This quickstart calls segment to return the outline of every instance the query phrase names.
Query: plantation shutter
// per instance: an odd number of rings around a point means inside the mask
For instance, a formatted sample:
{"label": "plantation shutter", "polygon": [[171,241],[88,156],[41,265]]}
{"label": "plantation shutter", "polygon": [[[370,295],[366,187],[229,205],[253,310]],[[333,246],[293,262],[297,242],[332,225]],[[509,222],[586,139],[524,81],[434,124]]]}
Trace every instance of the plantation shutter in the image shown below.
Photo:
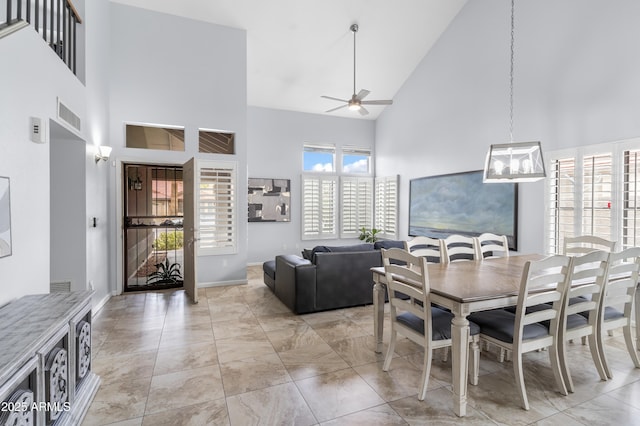
{"label": "plantation shutter", "polygon": [[374,227],[380,231],[378,235],[383,238],[392,239],[396,239],[398,234],[397,229],[397,215],[398,193],[398,175],[393,176],[375,178],[375,222]]}
{"label": "plantation shutter", "polygon": [[585,156],[583,162],[582,221],[582,235],[592,235],[601,237],[611,241],[612,237],[612,217],[611,213],[612,197],[612,157],[611,153],[597,155]]}
{"label": "plantation shutter", "polygon": [[341,177],[341,205],[342,209],[341,238],[351,238],[359,236],[362,227],[369,229],[373,226],[373,178],[369,177]]}
{"label": "plantation shutter", "polygon": [[617,248],[624,249],[640,245],[640,208],[638,204],[640,200],[640,190],[638,186],[640,183],[640,151],[637,150],[633,151],[624,151],[623,193],[622,247]]}
{"label": "plantation shutter", "polygon": [[548,252],[554,254],[561,254],[563,250],[564,239],[567,237],[573,237],[575,232],[575,212],[576,208],[575,189],[575,158],[568,158],[552,161],[548,181],[550,186],[549,191],[550,196],[549,203],[549,221]]}
{"label": "plantation shutter", "polygon": [[198,255],[228,254],[237,252],[236,215],[236,162],[228,162],[200,161],[198,165],[197,206],[197,212],[199,228]]}
{"label": "plantation shutter", "polygon": [[302,175],[302,239],[314,239],[337,238],[337,176]]}

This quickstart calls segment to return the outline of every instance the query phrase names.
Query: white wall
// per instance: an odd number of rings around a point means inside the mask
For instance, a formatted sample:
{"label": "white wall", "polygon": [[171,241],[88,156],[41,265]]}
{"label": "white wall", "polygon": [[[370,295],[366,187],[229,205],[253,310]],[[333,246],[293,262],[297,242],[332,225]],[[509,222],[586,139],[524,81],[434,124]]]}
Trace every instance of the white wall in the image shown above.
{"label": "white wall", "polygon": [[[110,143],[114,148],[112,155],[117,167],[110,167],[110,194],[109,207],[111,215],[113,270],[118,263],[116,282],[122,283],[121,246],[121,161],[158,162],[182,164],[192,157],[238,161],[238,187],[246,189],[247,177],[246,32],[240,30],[117,4],[110,3],[111,36],[109,76],[110,82]],[[199,284],[246,282],[247,242],[247,191],[238,190],[238,254],[233,255],[200,257],[198,261],[198,280]],[[185,126],[186,152],[177,152],[131,149],[125,148],[124,122]],[[198,128],[216,129],[235,132],[236,153],[233,157],[197,153]]]}
{"label": "white wall", "polygon": [[[640,3],[633,0],[602,2],[595,0],[523,0],[516,2],[514,139],[518,141],[541,140],[545,150],[624,139],[640,135],[640,122],[637,118],[640,107],[640,58],[632,52],[635,41],[640,39],[640,28],[636,22],[640,12]],[[509,142],[509,78],[510,2],[503,0],[469,1],[438,42],[422,61],[394,98],[394,104],[386,109],[376,123],[376,174],[383,175],[399,172],[401,176],[399,228],[403,237],[407,236],[409,180],[417,177],[481,169],[490,143]],[[522,253],[543,251],[544,182],[520,184],[519,221],[519,248]]]}
{"label": "white wall", "polygon": [[358,240],[327,240],[315,241],[301,240],[301,182],[303,149],[304,143],[314,143],[335,144],[338,153],[342,146],[354,146],[374,149],[374,123],[369,120],[350,119],[318,114],[301,113],[255,107],[249,107],[248,112],[248,158],[249,178],[274,178],[291,179],[291,223],[249,223],[249,263],[257,263],[272,259],[279,254],[299,254],[303,248],[312,247],[318,244],[327,245],[344,245]]}
{"label": "white wall", "polygon": [[42,117],[44,124],[56,116],[56,97],[60,96],[72,110],[83,112],[85,107],[84,88],[53,52],[31,28],[25,28],[0,41],[0,57],[7,58],[2,64],[3,94],[0,98],[0,176],[11,177],[11,198],[13,255],[0,259],[0,305],[27,294],[45,293],[49,291],[50,254],[49,195],[49,144],[35,144],[29,141],[29,116]]}

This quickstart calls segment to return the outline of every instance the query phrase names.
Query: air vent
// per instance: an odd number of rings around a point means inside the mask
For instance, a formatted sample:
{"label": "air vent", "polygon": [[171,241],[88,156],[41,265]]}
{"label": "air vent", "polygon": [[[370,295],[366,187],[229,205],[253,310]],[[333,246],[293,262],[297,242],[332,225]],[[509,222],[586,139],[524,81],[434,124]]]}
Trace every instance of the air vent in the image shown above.
{"label": "air vent", "polygon": [[57,282],[51,282],[50,285],[50,292],[53,293],[66,292],[70,292],[71,290],[71,282],[69,281],[61,281]]}
{"label": "air vent", "polygon": [[70,127],[74,129],[79,133],[81,133],[81,118],[77,115],[63,103],[58,98],[58,109],[57,107],[58,115],[58,119],[69,125]]}

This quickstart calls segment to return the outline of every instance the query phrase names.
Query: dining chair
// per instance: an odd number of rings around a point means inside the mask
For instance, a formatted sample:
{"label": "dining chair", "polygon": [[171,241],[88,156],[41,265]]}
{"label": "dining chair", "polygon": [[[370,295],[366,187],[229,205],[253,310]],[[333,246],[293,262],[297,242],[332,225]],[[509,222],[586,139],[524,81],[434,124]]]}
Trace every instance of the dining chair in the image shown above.
{"label": "dining chair", "polygon": [[476,259],[478,251],[477,246],[477,241],[474,237],[470,237],[456,234],[453,234],[443,240],[442,248],[443,256],[442,255],[443,262],[449,262],[465,260],[472,260]]}
{"label": "dining chair", "polygon": [[[574,387],[567,358],[567,342],[577,338],[588,339],[591,355],[595,366],[601,379],[607,381],[607,376],[601,358],[597,340],[601,310],[601,302],[606,283],[610,252],[597,250],[586,254],[572,258],[569,277],[563,297],[561,316],[559,328],[559,352],[561,369],[566,387],[569,392],[574,392]],[[549,322],[543,323],[548,326]]]}
{"label": "dining chair", "polygon": [[[598,346],[604,369],[608,378],[613,378],[612,372],[608,364],[605,349],[603,334],[611,330],[622,327],[627,349],[636,368],[640,368],[640,363],[631,324],[634,300],[640,274],[640,247],[632,247],[617,253],[611,253],[609,263],[608,273],[602,303],[599,328],[597,336]],[[622,306],[622,310],[617,309]],[[636,305],[635,309],[640,308]]]}
{"label": "dining chair", "polygon": [[509,244],[506,235],[498,235],[491,233],[483,233],[477,237],[475,246],[477,250],[474,258],[482,260],[486,258],[501,257],[509,257]]}
{"label": "dining chair", "polygon": [[594,250],[601,250],[611,252],[615,249],[616,242],[605,239],[604,238],[591,235],[583,235],[585,236],[569,237],[564,237],[563,254],[568,256],[584,254]]}
{"label": "dining chair", "polygon": [[[434,349],[451,347],[451,322],[454,316],[451,312],[431,305],[430,290],[426,258],[413,255],[404,250],[394,248],[381,251],[389,295],[391,322],[391,336],[382,371],[388,371],[394,355],[397,335],[401,334],[424,348],[424,361],[418,396],[418,400],[424,400],[426,396]],[[480,330],[476,324],[469,322],[470,331],[469,342],[471,346],[471,353],[469,369],[472,383],[477,384],[478,380],[479,358],[478,337]],[[396,293],[407,295],[408,299],[396,297]]]}
{"label": "dining chair", "polygon": [[415,256],[425,257],[428,263],[440,263],[442,258],[442,241],[443,240],[424,236],[417,236],[412,239],[404,242],[404,246],[405,250]]}
{"label": "dining chair", "polygon": [[[548,348],[551,366],[557,387],[564,396],[568,394],[564,381],[559,359],[558,338],[563,295],[570,271],[571,257],[556,255],[537,261],[527,261],[522,274],[515,313],[504,310],[494,310],[475,313],[469,316],[469,320],[479,325],[481,329],[480,338],[488,341],[492,344],[512,352],[514,373],[523,408],[529,411],[529,404],[524,381],[523,364],[523,354],[541,349]],[[539,323],[544,321],[549,321],[548,327]],[[540,291],[541,287],[549,290]]]}

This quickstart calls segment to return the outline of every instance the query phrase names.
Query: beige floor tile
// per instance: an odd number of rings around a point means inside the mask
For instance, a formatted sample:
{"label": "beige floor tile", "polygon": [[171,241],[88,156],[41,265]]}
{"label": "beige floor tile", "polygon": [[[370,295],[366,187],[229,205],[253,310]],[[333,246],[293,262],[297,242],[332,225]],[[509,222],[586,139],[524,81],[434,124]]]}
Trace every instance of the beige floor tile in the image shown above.
{"label": "beige floor tile", "polygon": [[232,425],[248,426],[253,425],[283,425],[287,424],[303,426],[317,424],[316,420],[301,394],[293,383],[287,383],[226,398]]}
{"label": "beige floor tile", "polygon": [[232,361],[272,354],[276,353],[270,342],[264,333],[261,331],[256,333],[248,334],[227,339],[220,339],[216,341],[218,353],[218,358],[220,363],[226,363]]}
{"label": "beige floor tile", "polygon": [[200,343],[214,343],[214,338],[211,323],[206,323],[202,324],[193,324],[182,328],[172,329],[167,329],[163,330],[159,346],[162,349],[170,347],[183,346]]}
{"label": "beige floor tile", "polygon": [[384,404],[382,398],[356,373],[350,368],[297,381],[296,384],[305,400],[308,404],[316,418],[321,422],[329,420],[379,405]]}
{"label": "beige floor tile", "polygon": [[564,411],[565,414],[583,424],[590,425],[609,426],[628,425],[632,425],[640,423],[640,410],[636,408],[628,406],[623,402],[608,395],[601,395],[576,407],[570,408]]}
{"label": "beige floor tile", "polygon": [[277,330],[266,332],[267,336],[273,345],[274,349],[278,352],[283,352],[302,347],[322,343],[325,341],[307,324],[303,323],[302,325],[286,328],[282,328]]}
{"label": "beige floor tile", "polygon": [[163,348],[158,351],[155,366],[152,374],[156,376],[169,373],[208,366],[216,365],[218,364],[216,347],[214,343],[198,343],[184,346]]}
{"label": "beige floor tile", "polygon": [[352,367],[383,360],[386,353],[376,353],[375,350],[376,345],[373,336],[367,335],[329,342],[329,345]]}
{"label": "beige floor tile", "polygon": [[310,345],[284,352],[279,353],[280,358],[291,376],[295,380],[302,379],[344,369],[349,367],[347,363],[326,343],[319,343],[321,344]]}
{"label": "beige floor tile", "polygon": [[407,424],[389,405],[386,404],[374,407],[328,421],[321,424],[323,426],[370,426],[375,425],[396,426],[403,426]]}
{"label": "beige floor tile", "polygon": [[101,379],[103,383],[110,383],[118,381],[122,381],[151,378],[152,377],[156,360],[156,351],[145,352],[117,355],[108,357],[104,356],[96,357],[92,362],[92,369]]}
{"label": "beige floor tile", "polygon": [[143,426],[220,426],[229,425],[229,419],[225,399],[217,399],[217,400],[186,406],[171,410],[145,416],[142,423]]}
{"label": "beige floor tile", "polygon": [[157,351],[160,343],[160,335],[155,332],[153,332],[148,335],[142,335],[138,338],[128,338],[120,339],[116,337],[108,337],[100,347],[100,352],[95,356],[100,357],[106,357],[115,356],[123,354],[137,353],[153,351]]}
{"label": "beige floor tile", "polygon": [[232,319],[225,321],[211,322],[215,339],[226,339],[243,335],[255,333],[257,331],[262,331],[260,324],[256,318],[251,317],[249,318],[240,320]]}
{"label": "beige floor tile", "polygon": [[222,376],[225,394],[227,397],[292,381],[280,359],[276,354],[269,354],[269,355],[232,361],[220,364],[220,369]]}
{"label": "beige floor tile", "polygon": [[262,328],[266,332],[268,332],[280,329],[293,327],[307,324],[300,316],[290,313],[286,314],[280,314],[269,316],[262,316],[257,318]]}
{"label": "beige floor tile", "polygon": [[207,287],[205,290],[207,298],[216,299],[227,297],[236,296],[241,296],[244,285],[233,285],[229,286],[223,286]]}
{"label": "beige floor tile", "polygon": [[370,335],[370,333],[357,325],[354,322],[343,317],[344,318],[338,320],[320,323],[312,326],[315,331],[327,342],[331,342],[351,338]]}
{"label": "beige floor tile", "polygon": [[83,422],[84,426],[102,425],[132,419],[141,418],[144,413],[151,382],[151,378],[146,379],[134,380],[127,380],[119,382],[101,384]]}
{"label": "beige floor tile", "polygon": [[[388,403],[409,425],[462,425],[495,426],[494,422],[482,413],[468,406],[466,416],[461,418],[456,416],[453,411],[453,404],[450,390],[443,388],[439,388],[428,392],[424,401],[419,401],[415,395]],[[514,426],[518,424],[508,420],[504,425]]]}
{"label": "beige floor tile", "polygon": [[217,399],[224,398],[224,394],[220,372],[218,366],[210,366],[157,376],[152,378],[145,414],[146,415],[168,410],[173,410],[199,403],[213,401]]}
{"label": "beige floor tile", "polygon": [[346,318],[342,311],[325,311],[323,312],[319,312],[301,315],[300,318],[313,327],[325,323],[342,320]]}

